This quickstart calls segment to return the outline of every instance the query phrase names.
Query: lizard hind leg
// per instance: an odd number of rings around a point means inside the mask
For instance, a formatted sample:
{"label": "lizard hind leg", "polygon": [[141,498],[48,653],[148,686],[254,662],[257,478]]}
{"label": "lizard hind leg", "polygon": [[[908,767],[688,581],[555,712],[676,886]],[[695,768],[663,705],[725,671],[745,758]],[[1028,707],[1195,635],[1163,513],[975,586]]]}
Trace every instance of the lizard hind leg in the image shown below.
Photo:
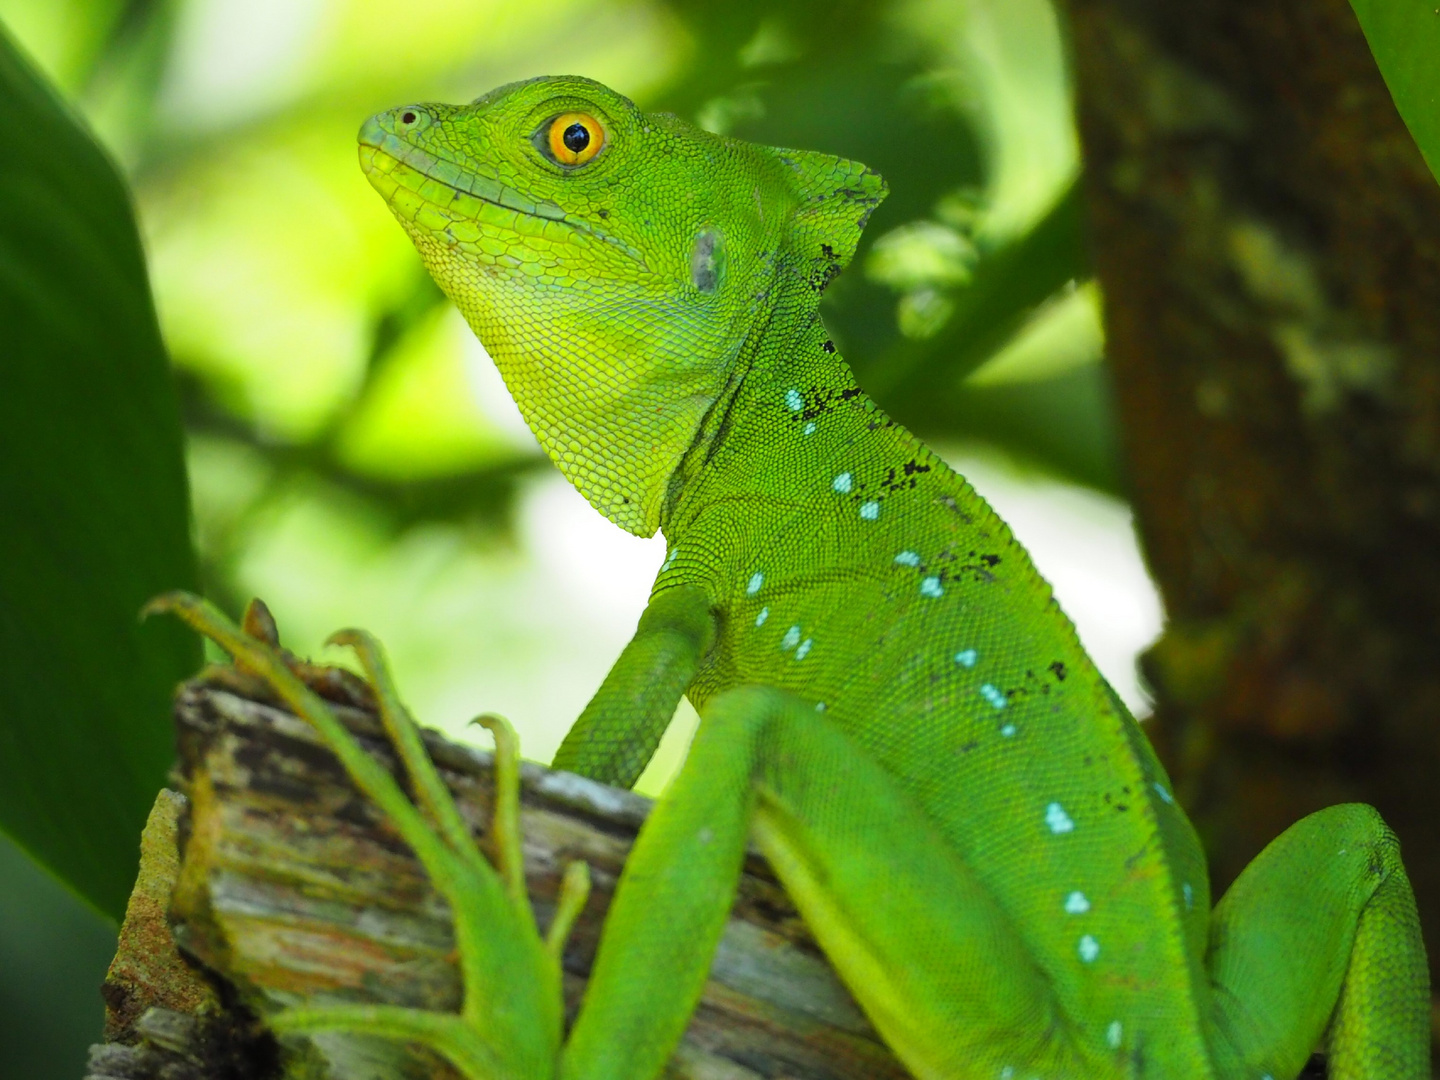
{"label": "lizard hind leg", "polygon": [[1311,814],[1280,835],[1243,872],[1212,913],[1206,962],[1213,990],[1211,1043],[1221,1060],[1223,1076],[1288,1078],[1297,1075],[1312,1050],[1323,1043],[1332,1080],[1429,1080],[1429,977],[1414,899],[1394,837],[1373,807],[1348,803]]}
{"label": "lizard hind leg", "polygon": [[[341,631],[331,642],[353,646],[372,685],[384,728],[411,782],[416,802],[411,802],[389,771],[369,754],[294,669],[294,661],[278,649],[272,623],[255,637],[233,624],[211,604],[188,593],[170,593],[149,603],[144,613],[170,612],[226,650],[242,668],[265,681],[295,714],[314,726],[358,788],[379,807],[415,854],[452,910],[463,993],[461,1013],[449,1014],[395,1006],[318,1003],[289,1008],[269,1018],[276,1033],[355,1032],[421,1044],[444,1056],[469,1080],[498,1080],[511,1077],[546,1080],[558,1064],[562,1017],[558,948],[541,941],[525,891],[518,842],[518,744],[509,725],[495,717],[487,723],[497,735],[496,832],[501,833],[499,873],[481,854],[422,742],[417,728],[399,698],[379,644],[363,631]],[[584,873],[570,869],[561,899],[561,913],[583,901]]]}
{"label": "lizard hind leg", "polygon": [[607,919],[591,977],[561,1068],[565,1080],[635,1080],[658,1075],[700,995],[735,895],[748,838],[755,838],[844,981],[895,1052],[918,1078],[1093,1076],[1047,982],[1003,911],[894,778],[806,701],[773,688],[739,687],[708,701],[685,764],[657,803],[628,860]]}

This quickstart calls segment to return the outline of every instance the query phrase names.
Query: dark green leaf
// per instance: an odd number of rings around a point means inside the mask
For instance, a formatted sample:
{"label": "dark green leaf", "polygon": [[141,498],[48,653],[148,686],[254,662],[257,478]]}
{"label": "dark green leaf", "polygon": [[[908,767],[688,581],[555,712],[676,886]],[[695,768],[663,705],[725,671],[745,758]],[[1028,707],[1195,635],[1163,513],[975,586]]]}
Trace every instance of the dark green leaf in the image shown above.
{"label": "dark green leaf", "polygon": [[0,294],[0,380],[0,746],[0,827],[101,911],[118,918],[134,878],[140,829],[173,755],[167,705],[172,685],[199,663],[198,645],[181,627],[163,619],[141,627],[136,615],[143,601],[162,590],[196,585],[188,528],[188,503],[178,416],[128,193],[110,161],[0,32]]}
{"label": "dark green leaf", "polygon": [[1440,11],[1435,4],[1418,0],[1351,0],[1352,6],[1399,112],[1434,175],[1440,181]]}
{"label": "dark green leaf", "polygon": [[0,836],[0,1009],[0,1065],[4,1075],[34,1080],[73,1080],[85,1074],[86,1048],[102,1038],[103,1002],[98,991],[117,944],[113,926],[70,893],[4,837]]}

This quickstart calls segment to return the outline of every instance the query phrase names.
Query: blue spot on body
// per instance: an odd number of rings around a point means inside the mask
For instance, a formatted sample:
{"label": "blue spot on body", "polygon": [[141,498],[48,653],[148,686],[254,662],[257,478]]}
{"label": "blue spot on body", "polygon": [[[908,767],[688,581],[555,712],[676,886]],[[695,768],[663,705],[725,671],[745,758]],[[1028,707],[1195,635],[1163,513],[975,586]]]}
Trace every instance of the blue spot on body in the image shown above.
{"label": "blue spot on body", "polygon": [[803,410],[804,406],[804,399],[797,389],[790,389],[786,391],[785,400],[787,407],[794,412],[799,412]]}
{"label": "blue spot on body", "polygon": [[812,421],[806,423],[802,433],[807,436],[814,433],[816,429],[816,424]]}
{"label": "blue spot on body", "polygon": [[1155,781],[1152,785],[1160,799],[1167,804],[1173,804],[1174,800],[1171,794],[1164,786]]}
{"label": "blue spot on body", "polygon": [[1073,821],[1057,801],[1047,805],[1045,812],[1045,820],[1047,825],[1053,833],[1057,835],[1070,832],[1074,829]]}
{"label": "blue spot on body", "polygon": [[1000,728],[1000,733],[1002,736],[1007,738],[1012,737],[1017,733],[1017,727],[1013,724],[1006,724]]}
{"label": "blue spot on body", "polygon": [[914,567],[918,566],[920,562],[919,554],[913,551],[906,550],[897,554],[894,559],[894,563],[907,566]]}
{"label": "blue spot on body", "polygon": [[1099,954],[1100,948],[1097,940],[1091,935],[1087,934],[1082,936],[1079,941],[1077,950],[1082,960],[1087,963],[1094,961]]}
{"label": "blue spot on body", "polygon": [[971,648],[956,653],[954,658],[955,662],[967,668],[973,668],[977,662],[978,654],[976,650]]}
{"label": "blue spot on body", "polygon": [[764,578],[762,573],[756,571],[750,578],[747,584],[746,591],[748,595],[753,595],[759,591],[763,584]]}
{"label": "blue spot on body", "polygon": [[938,576],[931,576],[923,579],[920,584],[920,591],[922,595],[933,598],[938,598],[944,595],[944,589]]}
{"label": "blue spot on body", "polygon": [[986,683],[979,688],[980,695],[996,709],[1002,709],[1007,706],[1008,700],[1005,695],[992,684]]}
{"label": "blue spot on body", "polygon": [[840,474],[833,479],[832,486],[833,490],[839,493],[844,494],[850,492],[852,488],[852,475],[848,472]]}
{"label": "blue spot on body", "polygon": [[760,610],[756,617],[755,623],[756,627],[762,626],[768,618],[769,614],[769,609],[767,605]]}
{"label": "blue spot on body", "polygon": [[810,650],[814,639],[808,638],[801,642],[796,650],[795,657],[796,660],[803,660]]}
{"label": "blue spot on body", "polygon": [[877,501],[868,501],[860,505],[859,512],[859,516],[865,520],[875,520],[879,517],[880,505]]}
{"label": "blue spot on body", "polygon": [[1084,914],[1090,910],[1090,903],[1083,893],[1079,891],[1072,891],[1066,898],[1063,909],[1070,914]]}
{"label": "blue spot on body", "polygon": [[797,625],[792,625],[786,632],[781,641],[780,646],[782,650],[788,650],[795,647],[800,642],[800,627]]}

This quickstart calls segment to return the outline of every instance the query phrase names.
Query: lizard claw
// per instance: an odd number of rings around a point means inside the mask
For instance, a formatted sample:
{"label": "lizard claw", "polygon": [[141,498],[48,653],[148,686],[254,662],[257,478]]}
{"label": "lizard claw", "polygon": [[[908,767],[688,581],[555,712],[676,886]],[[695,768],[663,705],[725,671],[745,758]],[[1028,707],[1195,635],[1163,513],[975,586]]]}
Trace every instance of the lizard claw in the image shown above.
{"label": "lizard claw", "polygon": [[267,604],[261,598],[253,597],[248,603],[243,614],[240,625],[243,632],[256,639],[278,650],[281,646],[277,624]]}
{"label": "lizard claw", "polygon": [[[202,598],[176,591],[152,600],[141,614],[172,613],[232,655],[236,666],[247,679],[258,681],[319,732],[358,788],[378,804],[413,850],[454,913],[464,1000],[459,1014],[368,1004],[298,1005],[269,1018],[276,1032],[306,1034],[327,1030],[363,1032],[426,1045],[448,1059],[470,1080],[490,1080],[499,1075],[547,1076],[553,1072],[562,1024],[560,961],[563,943],[588,897],[588,868],[580,862],[566,868],[556,913],[545,939],[541,939],[525,887],[519,826],[519,744],[513,728],[498,716],[479,719],[496,736],[496,791],[492,832],[496,866],[486,860],[426,749],[416,724],[402,703],[378,640],[362,630],[341,630],[329,642],[353,648],[369,683],[342,669],[311,664],[281,649],[273,617],[262,602],[252,600],[239,627]],[[363,692],[362,706],[377,712],[414,793],[413,803],[386,768],[365,752],[321,697],[355,703],[357,685]]]}

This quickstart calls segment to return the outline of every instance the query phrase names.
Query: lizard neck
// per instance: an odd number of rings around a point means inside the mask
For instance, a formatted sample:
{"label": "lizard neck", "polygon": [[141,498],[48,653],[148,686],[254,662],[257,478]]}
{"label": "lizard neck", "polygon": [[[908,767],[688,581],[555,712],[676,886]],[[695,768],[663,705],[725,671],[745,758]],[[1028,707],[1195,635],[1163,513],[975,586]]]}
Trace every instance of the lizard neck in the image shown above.
{"label": "lizard neck", "polygon": [[[715,487],[747,489],[772,458],[787,458],[799,445],[826,442],[825,415],[862,394],[848,365],[837,352],[812,304],[808,309],[789,315],[782,308],[757,325],[741,351],[728,384],[707,415],[694,442],[671,477],[660,528],[669,539],[716,494]],[[738,468],[743,475],[729,475]]]}

